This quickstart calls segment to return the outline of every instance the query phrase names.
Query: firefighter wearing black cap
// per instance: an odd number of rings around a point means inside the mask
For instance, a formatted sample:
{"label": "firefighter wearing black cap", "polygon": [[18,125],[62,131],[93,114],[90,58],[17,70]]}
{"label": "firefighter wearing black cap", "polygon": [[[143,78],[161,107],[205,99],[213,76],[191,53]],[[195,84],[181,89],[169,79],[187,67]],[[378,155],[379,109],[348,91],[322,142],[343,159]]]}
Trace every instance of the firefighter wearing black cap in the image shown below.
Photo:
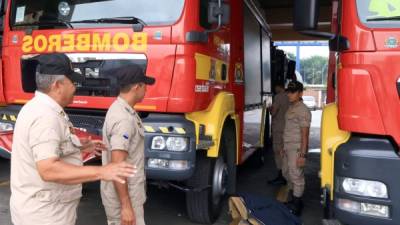
{"label": "firefighter wearing black cap", "polygon": [[285,126],[283,138],[284,140],[283,165],[282,171],[288,182],[289,191],[292,195],[292,200],[287,205],[294,215],[300,215],[303,207],[302,198],[305,186],[304,169],[306,161],[308,149],[309,131],[311,120],[311,114],[307,106],[303,103],[301,99],[303,92],[303,84],[297,81],[293,81],[288,84],[287,93],[290,104],[285,116]]}
{"label": "firefighter wearing black cap", "polygon": [[134,109],[135,105],[143,100],[146,92],[146,86],[151,85],[155,83],[155,79],[151,77],[146,76],[143,71],[139,66],[133,64],[116,69],[113,73],[117,78],[120,89],[120,93],[118,97],[111,106],[107,112],[103,129],[103,140],[107,147],[108,151],[103,152],[103,166],[111,162],[121,162],[126,161],[137,166],[138,170],[134,177],[129,178],[125,184],[113,182],[101,182],[101,194],[109,225],[145,225],[143,207],[146,199],[145,186],[144,157],[144,128],[140,117]]}
{"label": "firefighter wearing black cap", "polygon": [[81,151],[90,152],[105,150],[105,147],[101,141],[93,141],[89,139],[79,139],[75,134],[71,123],[63,108],[72,103],[75,90],[75,83],[80,83],[84,80],[81,75],[73,72],[69,58],[63,54],[46,54],[35,57],[31,62],[38,66],[37,74],[23,74],[27,76],[36,76],[36,90],[34,98],[22,107],[15,125],[11,162],[11,177],[10,181],[11,191],[10,208],[13,225],[74,225],[77,217],[77,209],[82,193],[82,187],[81,183],[100,179],[120,182],[124,182],[123,177],[133,176],[133,166],[125,162],[117,164],[113,163],[103,167],[95,166],[82,166]]}

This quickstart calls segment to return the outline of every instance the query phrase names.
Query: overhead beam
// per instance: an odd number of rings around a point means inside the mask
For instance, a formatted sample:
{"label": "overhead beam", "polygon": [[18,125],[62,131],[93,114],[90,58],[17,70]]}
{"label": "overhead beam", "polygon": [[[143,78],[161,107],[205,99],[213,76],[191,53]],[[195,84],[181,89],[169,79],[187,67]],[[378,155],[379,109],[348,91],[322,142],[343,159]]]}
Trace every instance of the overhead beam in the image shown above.
{"label": "overhead beam", "polygon": [[[278,41],[309,40],[320,40],[315,38],[307,36],[302,35],[297,32],[293,30],[293,8],[266,8],[265,13],[267,20],[272,32],[272,37],[274,41]],[[320,16],[318,26],[320,31],[329,32],[331,31],[330,23],[332,10],[330,6],[324,6],[320,8]]]}

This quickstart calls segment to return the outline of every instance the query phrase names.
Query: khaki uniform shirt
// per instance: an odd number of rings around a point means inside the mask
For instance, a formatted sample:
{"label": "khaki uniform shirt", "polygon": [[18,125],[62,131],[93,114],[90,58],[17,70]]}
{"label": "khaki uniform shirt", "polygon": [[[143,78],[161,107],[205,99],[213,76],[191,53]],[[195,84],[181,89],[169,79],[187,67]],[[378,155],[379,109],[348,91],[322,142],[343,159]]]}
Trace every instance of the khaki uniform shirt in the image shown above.
{"label": "khaki uniform shirt", "polygon": [[311,113],[305,104],[301,101],[298,102],[290,105],[286,113],[285,118],[284,141],[285,145],[290,143],[295,144],[300,144],[301,142],[301,128],[308,127],[310,127],[311,121]]}
{"label": "khaki uniform shirt", "polygon": [[[106,115],[103,130],[103,141],[109,151],[103,152],[102,158],[103,166],[111,162],[111,152],[114,150],[122,150],[128,152],[127,162],[137,167],[137,172],[134,177],[131,177],[127,179],[129,193],[133,207],[142,206],[146,200],[145,185],[144,156],[144,129],[140,118],[133,108],[122,98],[118,97],[110,107]],[[120,207],[120,202],[117,194],[115,190],[113,182],[101,181],[101,194],[103,203],[105,207]]]}
{"label": "khaki uniform shirt", "polygon": [[275,132],[283,132],[285,125],[285,115],[287,110],[289,106],[289,100],[286,93],[284,92],[283,92],[278,94],[274,97],[274,101],[272,107],[275,109],[277,109],[276,113],[272,116],[272,131]]}
{"label": "khaki uniform shirt", "polygon": [[47,95],[37,91],[34,98],[22,107],[17,119],[13,138],[11,164],[11,191],[10,208],[13,225],[73,225],[76,221],[76,212],[81,194],[81,185],[66,185],[43,181],[38,173],[36,165],[38,161],[55,157],[65,162],[76,165],[82,165],[82,161],[80,151],[78,147],[80,144],[79,139],[73,134],[72,125],[69,120],[62,107]]}

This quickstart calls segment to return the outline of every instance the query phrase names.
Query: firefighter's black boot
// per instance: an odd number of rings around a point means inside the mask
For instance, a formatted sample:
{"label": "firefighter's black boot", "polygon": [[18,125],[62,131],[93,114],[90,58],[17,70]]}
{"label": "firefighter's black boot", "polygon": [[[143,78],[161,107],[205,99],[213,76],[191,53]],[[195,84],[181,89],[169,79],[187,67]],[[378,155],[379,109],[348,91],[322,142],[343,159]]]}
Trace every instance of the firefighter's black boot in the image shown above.
{"label": "firefighter's black boot", "polygon": [[291,188],[288,192],[287,200],[284,204],[286,205],[293,202],[294,197],[293,192],[293,191]]}
{"label": "firefighter's black boot", "polygon": [[302,198],[300,197],[295,197],[294,195],[293,200],[293,201],[287,203],[286,205],[291,213],[297,216],[300,216],[302,212],[303,206]]}
{"label": "firefighter's black boot", "polygon": [[278,185],[276,186],[280,185],[278,186],[282,185],[286,185],[287,181],[286,180],[283,176],[282,174],[282,170],[279,170],[278,175],[277,177],[273,179],[268,181],[268,184],[273,185]]}

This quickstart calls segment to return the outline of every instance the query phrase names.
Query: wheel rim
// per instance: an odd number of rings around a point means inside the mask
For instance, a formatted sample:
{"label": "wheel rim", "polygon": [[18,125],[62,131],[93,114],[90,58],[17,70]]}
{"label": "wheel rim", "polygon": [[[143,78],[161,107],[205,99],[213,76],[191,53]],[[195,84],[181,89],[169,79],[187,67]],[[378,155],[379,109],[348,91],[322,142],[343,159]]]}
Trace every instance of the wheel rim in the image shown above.
{"label": "wheel rim", "polygon": [[220,203],[222,196],[226,195],[227,181],[228,173],[227,166],[222,157],[218,158],[215,164],[214,171],[213,181],[212,190],[212,198],[214,205],[216,205]]}

